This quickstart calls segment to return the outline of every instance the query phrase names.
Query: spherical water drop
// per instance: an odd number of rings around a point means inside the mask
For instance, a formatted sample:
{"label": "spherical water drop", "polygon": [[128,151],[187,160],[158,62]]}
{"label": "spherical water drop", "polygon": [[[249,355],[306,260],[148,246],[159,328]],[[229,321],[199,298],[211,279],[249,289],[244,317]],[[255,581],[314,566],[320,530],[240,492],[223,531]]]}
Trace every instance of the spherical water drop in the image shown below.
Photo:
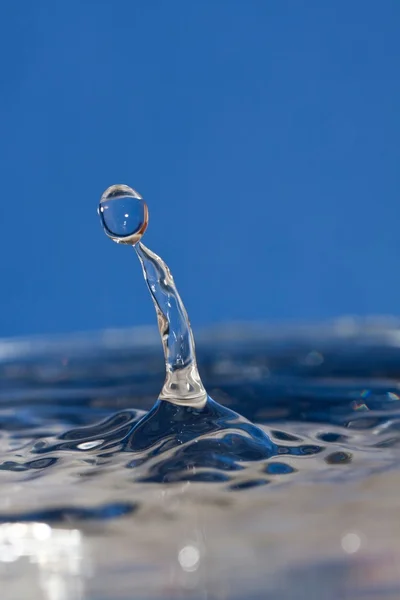
{"label": "spherical water drop", "polygon": [[140,195],[134,190],[128,186],[124,185],[113,185],[104,192],[101,198],[98,211],[106,234],[117,243],[122,243],[134,245],[141,239],[148,225],[148,211],[146,203]]}

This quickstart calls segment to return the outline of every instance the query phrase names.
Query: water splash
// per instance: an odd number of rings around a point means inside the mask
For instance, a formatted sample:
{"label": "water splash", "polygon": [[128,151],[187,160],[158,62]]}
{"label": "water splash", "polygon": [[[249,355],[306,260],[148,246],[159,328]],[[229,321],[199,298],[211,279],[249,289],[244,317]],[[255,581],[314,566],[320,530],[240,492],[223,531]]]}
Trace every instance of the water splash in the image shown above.
{"label": "water splash", "polygon": [[164,351],[166,370],[166,379],[159,398],[176,404],[195,407],[203,407],[207,400],[207,394],[201,381],[197,366],[194,340],[187,312],[175,285],[173,277],[166,263],[158,256],[140,242],[148,224],[148,211],[146,203],[136,191],[125,185],[113,185],[105,191],[100,202],[99,212],[105,232],[114,242],[132,245],[136,251],[142,266],[144,277],[155,306],[158,325]]}
{"label": "water splash", "polygon": [[[105,232],[114,242],[133,245],[141,264],[144,277],[155,307],[165,360],[166,376],[158,401],[153,408],[135,427],[129,436],[128,448],[132,451],[146,453],[138,460],[131,461],[133,467],[163,452],[162,464],[152,465],[153,474],[149,474],[148,479],[154,481],[165,481],[171,470],[187,472],[187,468],[212,467],[223,463],[226,469],[233,468],[238,460],[262,460],[271,455],[273,445],[265,433],[239,415],[213,401],[207,394],[198,371],[193,334],[187,312],[175,285],[173,277],[166,263],[140,241],[148,225],[148,208],[142,197],[135,190],[124,185],[113,185],[105,191],[100,202],[99,212]],[[182,445],[186,448],[166,461],[164,453]],[[206,446],[201,450],[200,440],[204,442],[204,436],[208,437]],[[171,409],[164,401],[180,408]]]}
{"label": "water splash", "polygon": [[[399,596],[397,519],[399,482],[400,414],[398,389],[400,350],[390,345],[391,360],[379,345],[361,356],[358,345],[342,339],[335,356],[308,341],[306,354],[302,345],[278,342],[274,349],[269,337],[262,346],[255,336],[245,345],[231,341],[222,353],[216,350],[216,337],[208,341],[209,356],[198,354],[207,389],[258,425],[209,398],[199,376],[192,333],[186,312],[166,264],[140,242],[148,223],[148,209],[141,196],[124,186],[115,186],[102,197],[99,211],[106,234],[116,242],[135,246],[156,310],[167,365],[164,385],[154,377],[155,355],[115,345],[85,356],[67,349],[38,353],[25,359],[0,363],[0,575],[4,598],[44,597],[48,600],[95,598],[220,598],[332,597]],[[162,385],[162,391],[153,407],[147,411]],[[43,593],[35,593],[36,578]],[[394,582],[390,583],[390,563]]]}
{"label": "water splash", "polygon": [[[113,187],[102,199],[99,212],[108,237],[135,246],[156,310],[167,365],[164,386],[155,353],[147,354],[143,345],[131,355],[126,346],[115,345],[112,359],[109,346],[105,354],[69,357],[67,348],[49,354],[32,362],[3,365],[0,416],[0,476],[9,504],[0,504],[0,521],[78,521],[114,519],[143,510],[153,492],[158,498],[169,488],[165,483],[184,483],[173,488],[183,489],[188,482],[213,482],[213,486],[193,486],[193,501],[201,488],[216,502],[218,493],[238,495],[250,488],[269,489],[268,497],[278,487],[310,477],[316,481],[354,479],[358,474],[391,468],[398,443],[398,413],[380,413],[383,409],[396,412],[398,371],[379,353],[368,361],[362,356],[356,366],[353,357],[350,370],[336,358],[330,367],[329,351],[323,353],[324,361],[304,360],[311,352],[288,344],[286,360],[269,339],[262,348],[253,340],[248,347],[230,339],[222,353],[215,350],[216,339],[207,344],[211,354],[198,353],[202,371],[213,396],[238,412],[217,403],[208,396],[198,373],[193,338],[187,315],[170,273],[163,261],[140,242],[148,222],[148,209],[141,196],[127,188]],[[345,378],[351,372],[366,377],[372,368],[397,384],[363,382],[359,391]],[[22,485],[23,498],[18,487],[9,487],[17,482]],[[377,367],[376,356],[387,367]],[[369,409],[357,410],[362,401]],[[262,376],[267,364],[269,376]],[[365,374],[359,365],[367,365]]]}
{"label": "water splash", "polygon": [[186,310],[175,286],[173,278],[168,267],[161,258],[139,242],[135,248],[142,265],[144,276],[156,309],[158,325],[162,341],[165,359],[166,371],[166,379],[159,398],[176,404],[194,407],[203,407],[207,400],[207,395],[199,374],[197,365],[193,335]]}

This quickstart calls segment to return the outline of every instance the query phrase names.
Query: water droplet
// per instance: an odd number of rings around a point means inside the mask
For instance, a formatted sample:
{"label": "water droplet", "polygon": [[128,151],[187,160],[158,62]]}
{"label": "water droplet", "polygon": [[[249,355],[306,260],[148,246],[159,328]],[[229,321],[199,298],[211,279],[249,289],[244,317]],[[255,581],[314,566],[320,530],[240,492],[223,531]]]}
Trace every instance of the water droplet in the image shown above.
{"label": "water droplet", "polygon": [[117,243],[123,243],[133,245],[140,240],[147,228],[148,222],[148,211],[146,203],[140,195],[134,190],[128,186],[124,185],[113,185],[106,190],[101,198],[98,211],[106,234]]}

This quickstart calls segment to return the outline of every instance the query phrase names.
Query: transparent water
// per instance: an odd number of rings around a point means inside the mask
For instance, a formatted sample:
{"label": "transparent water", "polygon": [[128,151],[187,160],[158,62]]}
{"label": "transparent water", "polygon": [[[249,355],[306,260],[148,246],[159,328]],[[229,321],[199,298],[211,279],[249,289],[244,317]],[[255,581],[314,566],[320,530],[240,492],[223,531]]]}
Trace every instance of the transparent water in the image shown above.
{"label": "transparent water", "polygon": [[[398,566],[400,557],[399,532],[400,324],[350,321],[324,326],[272,330],[261,326],[229,327],[198,335],[198,363],[204,386],[215,401],[243,416],[243,420],[230,419],[212,402],[204,419],[196,419],[195,409],[164,402],[152,408],[166,375],[156,331],[137,330],[58,340],[3,341],[0,345],[0,580],[3,599],[14,600],[24,598],[53,600],[172,599],[398,598],[400,593]],[[152,410],[151,430],[137,429],[138,420]]]}
{"label": "transparent water", "polygon": [[[283,598],[336,597],[400,592],[396,577],[384,571],[397,557],[396,499],[397,445],[398,384],[389,376],[398,358],[396,330],[356,334],[348,323],[324,336],[270,338],[260,326],[252,335],[248,326],[240,334],[231,327],[226,341],[220,332],[207,340],[200,355],[205,386],[201,378],[189,319],[167,264],[140,241],[148,225],[148,207],[137,192],[126,186],[111,186],[101,197],[99,212],[105,233],[114,241],[134,246],[155,309],[164,355],[164,370],[144,333],[128,338],[110,334],[96,343],[2,343],[0,438],[0,560],[2,587],[7,598],[36,597],[50,600],[138,598]],[[163,370],[165,382],[153,387]]]}
{"label": "transparent water", "polygon": [[116,185],[107,189],[101,198],[98,212],[103,227],[108,236],[116,240],[129,240],[129,243],[136,242],[143,234],[147,227],[148,217],[147,205],[139,194],[127,185]]}

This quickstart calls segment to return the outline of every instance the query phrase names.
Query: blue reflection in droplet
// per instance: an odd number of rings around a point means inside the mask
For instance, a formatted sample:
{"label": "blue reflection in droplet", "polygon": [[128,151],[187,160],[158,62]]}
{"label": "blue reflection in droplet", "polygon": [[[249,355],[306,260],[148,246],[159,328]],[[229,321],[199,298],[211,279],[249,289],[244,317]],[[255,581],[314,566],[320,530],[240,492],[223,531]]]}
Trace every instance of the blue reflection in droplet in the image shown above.
{"label": "blue reflection in droplet", "polygon": [[144,201],[140,198],[125,195],[115,197],[101,202],[99,210],[100,216],[104,227],[110,235],[122,238],[130,236],[136,233],[142,228],[145,221],[145,206]]}

